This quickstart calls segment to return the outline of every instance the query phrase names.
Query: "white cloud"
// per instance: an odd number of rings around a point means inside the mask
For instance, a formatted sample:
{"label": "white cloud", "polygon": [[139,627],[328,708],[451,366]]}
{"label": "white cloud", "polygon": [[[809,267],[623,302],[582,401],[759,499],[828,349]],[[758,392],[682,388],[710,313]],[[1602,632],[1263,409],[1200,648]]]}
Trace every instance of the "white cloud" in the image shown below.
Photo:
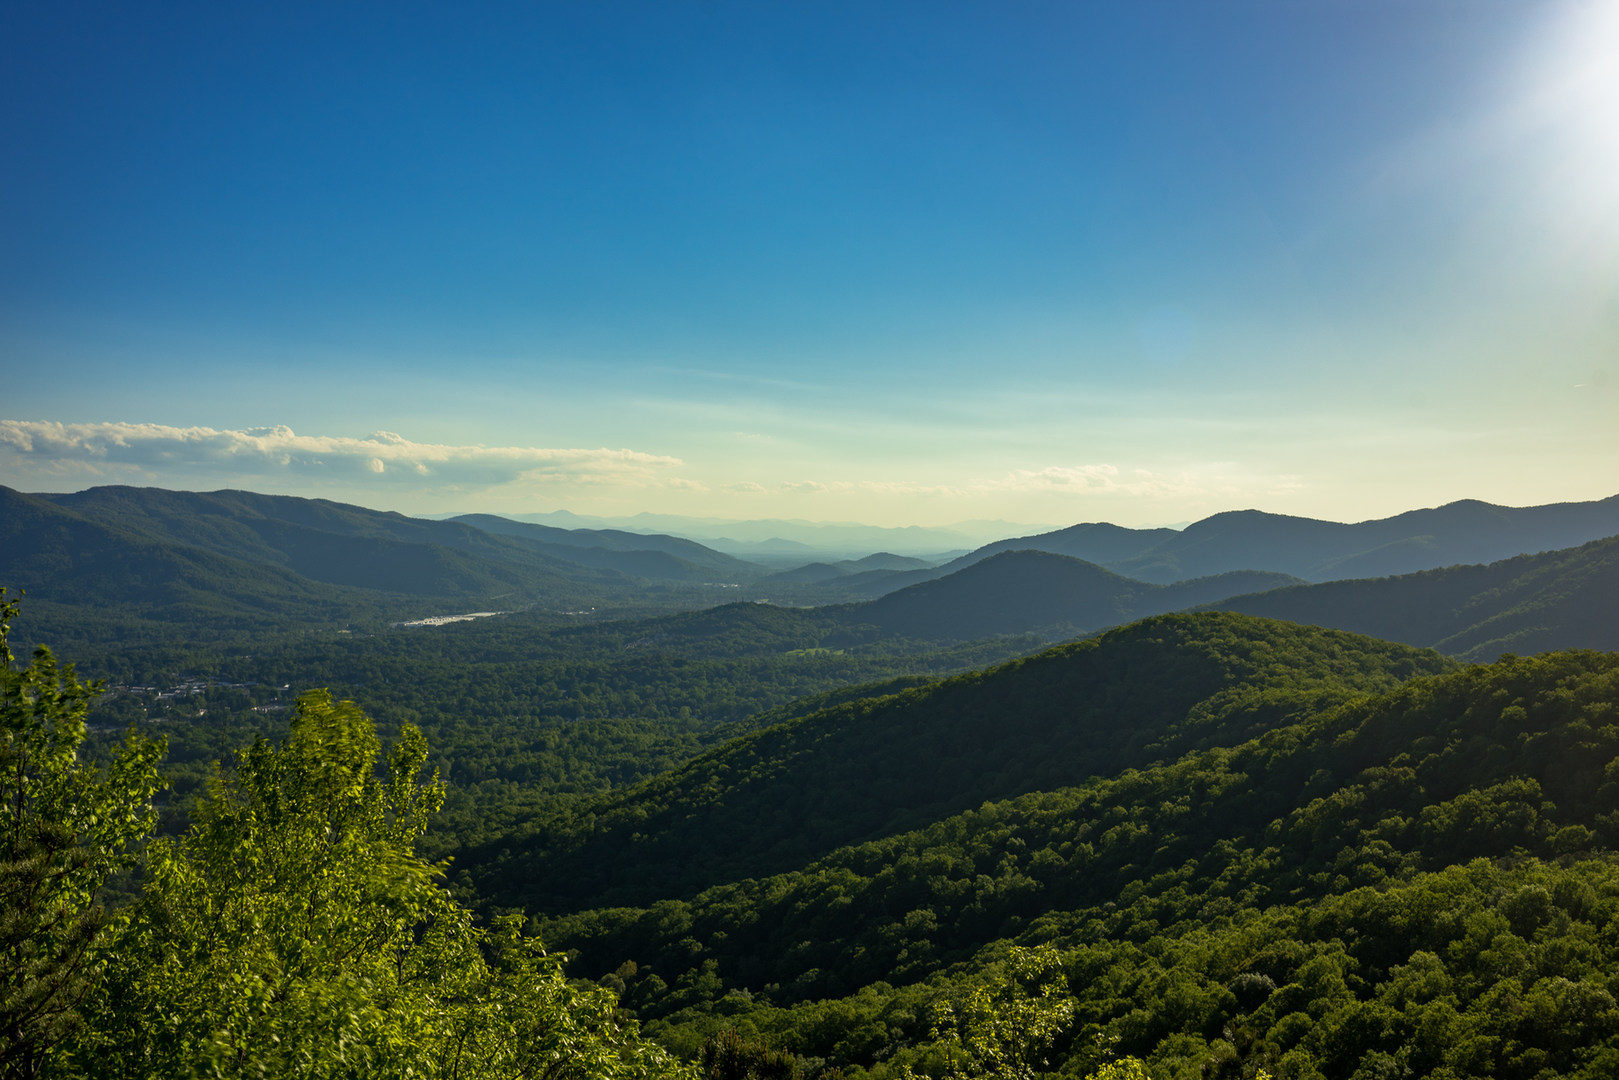
{"label": "white cloud", "polygon": [[696,475],[678,458],[632,450],[459,445],[419,442],[385,430],[363,437],[301,435],[285,426],[239,430],[124,423],[65,423],[0,419],[0,482],[28,490],[70,490],[109,482],[197,489],[231,487],[331,497],[371,504],[379,500],[401,507],[476,507],[494,512],[567,502],[603,513],[656,509],[689,512],[710,495],[767,503],[780,498],[852,519],[868,513],[886,520],[916,512],[974,514],[1027,512],[1052,521],[1078,514],[1124,513],[1126,504],[1153,504],[1156,518],[1185,517],[1227,504],[1255,505],[1294,493],[1298,478],[1252,472],[1233,463],[1205,463],[1155,470],[1108,463],[1051,464],[966,476],[750,479],[708,473]]}
{"label": "white cloud", "polygon": [[1036,470],[1014,470],[990,486],[995,489],[1020,492],[1084,495],[1116,495],[1197,502],[1284,494],[1297,489],[1301,481],[1294,476],[1266,476],[1242,473],[1233,463],[1208,463],[1187,471],[1164,473],[1141,468],[1123,469],[1111,464],[1093,464],[1069,466],[1049,466]]}
{"label": "white cloud", "polygon": [[[1053,489],[1070,491],[1093,490],[1111,491],[1130,486],[1129,482],[1121,480],[1119,467],[1109,464],[1050,466],[1037,470],[1015,470],[1002,480],[997,486],[1019,490]],[[1149,482],[1151,474],[1138,470],[1137,485]]]}
{"label": "white cloud", "polygon": [[679,477],[672,477],[663,481],[663,486],[682,492],[694,494],[707,494],[711,488],[701,482]]}
{"label": "white cloud", "polygon": [[363,438],[299,435],[286,426],[237,430],[126,423],[67,424],[44,421],[0,420],[0,462],[66,475],[161,481],[167,473],[211,473],[219,476],[294,477],[301,479],[479,488],[516,483],[550,483],[650,485],[687,483],[666,474],[683,463],[679,459],[626,449],[570,449],[468,446],[415,442],[393,432],[379,431]]}
{"label": "white cloud", "polygon": [[971,500],[1001,496],[1042,495],[1061,497],[1125,496],[1205,501],[1212,497],[1251,497],[1262,494],[1286,494],[1300,486],[1297,477],[1243,475],[1230,463],[1212,463],[1182,472],[1162,473],[1140,468],[1124,469],[1114,464],[1051,465],[1036,469],[1016,469],[996,478],[965,479],[957,483],[925,483],[903,480],[821,481],[805,480],[781,484],[779,490],[789,494],[852,493],[900,498],[917,497]]}

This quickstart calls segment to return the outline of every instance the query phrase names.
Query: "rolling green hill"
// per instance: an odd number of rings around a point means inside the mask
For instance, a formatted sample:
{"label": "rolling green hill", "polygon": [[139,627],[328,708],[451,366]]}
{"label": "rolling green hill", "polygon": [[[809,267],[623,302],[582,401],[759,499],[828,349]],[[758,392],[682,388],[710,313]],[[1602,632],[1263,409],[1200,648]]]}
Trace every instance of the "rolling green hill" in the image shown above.
{"label": "rolling green hill", "polygon": [[28,592],[30,620],[26,627],[36,640],[119,640],[134,621],[161,621],[201,641],[246,628],[302,622],[321,623],[387,615],[389,598],[315,582],[282,565],[235,559],[201,547],[164,542],[150,531],[92,519],[44,499],[0,487],[0,575],[11,588]]}
{"label": "rolling green hill", "polygon": [[852,702],[736,740],[669,774],[560,812],[463,856],[481,893],[496,905],[558,913],[584,904],[633,903],[693,894],[705,887],[789,869],[852,842],[917,828],[988,800],[1064,786],[1173,758],[1194,747],[1239,742],[1292,708],[1392,686],[1402,678],[1452,666],[1438,654],[1342,634],[1223,614],[1159,617],[1086,641],[888,697]]}
{"label": "rolling green hill", "polygon": [[[686,540],[593,532],[566,539],[568,532],[485,515],[442,522],[325,501],[236,491],[198,493],[134,488],[106,487],[44,498],[87,517],[138,532],[158,541],[194,546],[251,562],[284,565],[313,580],[425,595],[488,586],[484,577],[539,571],[557,575],[581,574],[580,568],[687,580],[700,568],[694,559],[745,571],[749,565]],[[446,560],[445,549],[470,556],[447,572],[434,570]]]}
{"label": "rolling green hill", "polygon": [[[735,879],[696,893],[542,919],[546,939],[578,952],[577,968],[623,990],[626,1002],[668,1045],[689,1048],[727,1026],[858,1076],[897,1077],[901,1066],[941,1070],[940,1004],[961,1005],[971,987],[1002,979],[1011,946],[1051,945],[1074,1017],[1050,1048],[1052,1069],[1084,1076],[1107,1049],[1148,1059],[1155,1077],[1317,1076],[1335,1080],[1410,1075],[1521,1080],[1607,1076],[1619,1058],[1619,856],[1619,656],[1575,651],[1444,672],[1350,699],[1296,695],[1253,728],[1218,721],[1211,743],[1156,764],[976,805],[912,830],[838,848],[784,873]],[[1036,734],[1017,719],[1025,703],[1007,699],[998,716],[1026,759],[1062,754],[1063,731]],[[1256,636],[1213,634],[1212,654],[1279,647],[1295,632],[1275,624],[1237,624],[1273,628]],[[747,801],[746,777],[735,774],[706,797],[709,806]],[[654,849],[664,834],[650,817],[634,846]],[[826,811],[861,816],[844,789]],[[627,864],[614,883],[658,870]],[[1348,662],[1360,638],[1334,638]],[[1213,627],[1177,617],[1148,626]],[[1009,670],[1034,670],[1050,653]]]}

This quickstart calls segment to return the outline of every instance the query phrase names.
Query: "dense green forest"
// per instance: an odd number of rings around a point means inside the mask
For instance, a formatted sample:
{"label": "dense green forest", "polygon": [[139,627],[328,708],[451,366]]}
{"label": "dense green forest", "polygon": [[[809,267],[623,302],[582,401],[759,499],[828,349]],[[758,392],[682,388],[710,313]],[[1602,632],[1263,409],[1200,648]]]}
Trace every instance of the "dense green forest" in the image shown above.
{"label": "dense green forest", "polygon": [[1196,746],[1234,744],[1305,704],[1320,705],[1353,693],[1394,686],[1401,677],[1447,669],[1453,663],[1432,652],[1234,615],[1161,616],[1094,639],[896,695],[861,699],[732,741],[686,766],[626,789],[567,804],[458,857],[480,882],[479,893],[509,907],[555,912],[583,900],[614,903],[682,895],[705,884],[785,870],[847,843],[915,827],[990,800],[1062,786],[1175,757]]}
{"label": "dense green forest", "polygon": [[[433,765],[449,783],[448,803],[438,828],[423,841],[435,854],[504,829],[508,818],[564,796],[595,795],[663,772],[759,724],[778,722],[783,708],[814,711],[819,696],[876,683],[891,687],[969,670],[1039,647],[1038,637],[1010,636],[983,642],[944,644],[895,638],[870,627],[850,627],[833,615],[754,604],[735,604],[700,612],[559,628],[532,614],[364,634],[262,635],[246,645],[83,649],[78,667],[114,687],[92,707],[90,749],[105,755],[129,725],[169,740],[163,772],[172,786],[162,800],[170,828],[183,827],[185,802],[203,791],[212,765],[259,735],[282,736],[291,703],[305,690],[319,688],[361,702],[386,730],[408,722],[427,733]],[[160,698],[163,688],[189,685],[192,690]]]}
{"label": "dense green forest", "polygon": [[1076,1013],[1051,1052],[1060,1072],[1080,1075],[1099,1064],[1098,1046],[1145,1057],[1157,1076],[1245,1076],[1261,1066],[1280,1076],[1605,1076],[1619,1060],[1615,936],[1619,931],[1619,814],[1619,657],[1567,652],[1414,679],[1394,690],[1294,712],[1258,736],[1075,786],[986,803],[914,831],[841,848],[796,871],[719,883],[689,898],[556,916],[537,923],[543,937],[578,950],[580,968],[618,989],[658,1038],[688,1049],[721,1028],[739,1028],[800,1054],[877,1076],[943,1069],[934,1032],[939,1007],[996,975],[1014,947],[1055,946]]}
{"label": "dense green forest", "polygon": [[[1608,643],[1614,541],[1481,566],[1267,591],[1216,602],[1221,611],[1156,616],[1052,647],[1048,641],[1159,605],[1276,583],[1271,572],[1149,586],[1064,555],[1012,550],[873,601],[814,609],[717,599],[696,569],[728,565],[670,538],[497,531],[221,493],[212,503],[103,489],[94,521],[70,502],[24,499],[37,567],[84,540],[64,574],[79,590],[6,606],[7,640],[30,646],[60,628],[79,672],[108,682],[97,694],[47,656],[5,666],[6,898],[0,1075],[692,1075],[713,1078],[1104,1076],[1108,1078],[1599,1078],[1619,1070],[1619,656],[1579,650],[1496,658],[1501,647]],[[468,610],[503,583],[539,591],[504,614],[434,626],[390,626],[429,598]],[[414,597],[366,574],[439,574]],[[203,543],[176,544],[164,531],[204,526]],[[600,584],[606,607],[563,610]],[[91,601],[98,581],[119,595],[103,612]],[[846,566],[833,583],[878,572]]]}

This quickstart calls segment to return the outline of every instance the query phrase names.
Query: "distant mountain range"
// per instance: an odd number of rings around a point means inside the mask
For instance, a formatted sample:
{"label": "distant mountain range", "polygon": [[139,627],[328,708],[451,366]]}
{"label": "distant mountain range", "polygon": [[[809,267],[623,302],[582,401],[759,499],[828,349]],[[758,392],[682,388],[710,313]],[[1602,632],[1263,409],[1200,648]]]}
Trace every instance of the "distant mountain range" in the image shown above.
{"label": "distant mountain range", "polygon": [[725,554],[688,539],[660,534],[645,534],[607,529],[568,529],[518,521],[493,515],[473,514],[450,519],[496,535],[513,536],[555,549],[556,556],[583,565],[615,570],[653,579],[688,580],[703,578],[731,582],[753,580],[761,575],[758,565]]}
{"label": "distant mountain range", "polygon": [[850,608],[852,616],[900,636],[971,640],[1005,634],[1040,632],[1054,638],[1068,637],[1228,597],[1300,583],[1288,574],[1259,571],[1236,571],[1165,586],[1130,579],[1087,561],[1041,551],[1005,551],[978,562],[971,563],[951,574],[907,587]]}
{"label": "distant mountain range", "polygon": [[318,500],[229,491],[198,493],[106,486],[68,495],[31,495],[0,487],[0,584],[28,590],[35,625],[61,633],[66,623],[168,624],[202,636],[218,631],[447,613],[450,607],[511,608],[539,605],[560,609],[643,602],[651,589],[698,590],[675,606],[698,606],[725,598],[701,588],[717,578],[748,580],[767,571],[678,538],[604,533],[578,534],[492,519],[480,523],[433,521]]}
{"label": "distant mountain range", "polygon": [[1243,570],[1282,573],[1310,582],[1395,575],[1454,565],[1489,562],[1522,554],[1560,549],[1619,534],[1619,495],[1598,501],[1514,508],[1467,500],[1368,522],[1347,524],[1247,510],[1217,514],[1182,528],[1132,529],[1105,523],[1085,523],[1046,533],[998,540],[936,567],[904,570],[875,570],[823,582],[850,600],[874,598],[910,585],[951,574],[977,562],[1008,551],[1032,550],[1078,558],[1140,582],[1167,584]]}
{"label": "distant mountain range", "polygon": [[1379,579],[1348,580],[1280,588],[1209,604],[1207,608],[1240,612],[1341,629],[1440,650],[1467,660],[1491,661],[1504,652],[1531,654],[1553,649],[1584,648],[1619,650],[1619,535],[1568,549],[1519,556],[1485,565],[1457,566]]}
{"label": "distant mountain range", "polygon": [[1081,524],[1046,534],[996,541],[966,557],[975,561],[1006,550],[1035,549],[1081,558],[1139,580],[1163,584],[1235,570],[1271,570],[1314,581],[1388,576],[1460,564],[1487,563],[1517,555],[1571,547],[1619,533],[1619,497],[1513,509],[1470,499],[1372,521],[1348,524],[1245,510],[1215,514],[1178,531],[1167,529],[1133,530],[1107,524]]}
{"label": "distant mountain range", "polygon": [[1488,661],[1507,651],[1530,653],[1563,648],[1619,649],[1619,540],[1617,536],[1569,549],[1520,556],[1486,565],[1456,566],[1391,577],[1310,584],[1274,571],[1234,571],[1162,586],[1131,579],[1089,562],[1041,551],[1005,551],[951,573],[842,609],[848,622],[876,625],[886,633],[907,637],[968,640],[1032,631],[1055,641],[1161,613],[1191,609],[1234,611],[1348,631],[1440,650],[1463,659]]}
{"label": "distant mountain range", "polygon": [[926,571],[934,569],[934,564],[926,560],[887,552],[878,552],[859,559],[848,559],[831,563],[813,562],[775,573],[760,580],[759,585],[766,586],[773,584],[820,584],[874,572],[897,572]]}
{"label": "distant mountain range", "polygon": [[878,550],[923,557],[965,552],[993,540],[1028,529],[1028,525],[1004,521],[976,520],[937,527],[881,527],[849,522],[817,522],[798,519],[737,520],[645,513],[624,517],[600,518],[560,511],[506,515],[515,520],[568,529],[604,529],[643,533],[665,533],[693,539],[722,552],[777,565],[858,558]]}
{"label": "distant mountain range", "polygon": [[[1036,536],[1001,540],[941,566],[890,551],[776,571],[681,537],[613,529],[567,529],[482,514],[437,522],[324,501],[230,491],[204,493],[106,486],[68,495],[30,495],[0,487],[0,584],[26,589],[42,631],[66,637],[121,635],[132,625],[156,623],[197,634],[530,607],[643,614],[749,599],[801,605],[857,600],[831,613],[837,623],[891,636],[964,641],[1031,632],[1058,640],[1168,611],[1206,606],[1346,629],[1473,658],[1559,647],[1619,647],[1612,610],[1619,609],[1619,541],[1600,539],[1619,534],[1619,499],[1515,509],[1468,501],[1352,525],[1246,511],[1215,515],[1179,531],[1084,524]],[[1361,575],[1323,584],[1323,575]]]}

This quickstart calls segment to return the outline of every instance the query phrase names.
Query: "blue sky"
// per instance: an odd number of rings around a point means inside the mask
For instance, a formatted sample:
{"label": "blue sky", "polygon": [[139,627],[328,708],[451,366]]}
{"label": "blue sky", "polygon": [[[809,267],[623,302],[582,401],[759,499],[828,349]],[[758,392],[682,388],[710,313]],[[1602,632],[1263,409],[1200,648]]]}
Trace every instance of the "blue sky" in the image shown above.
{"label": "blue sky", "polygon": [[1077,3],[80,4],[20,2],[0,13],[0,482],[25,490],[72,490],[103,482],[283,491],[403,510],[657,512],[924,525],[964,520],[1174,522],[1242,506],[1353,521],[1468,497],[1518,505],[1607,496],[1619,482],[1619,4],[1294,0],[1119,4]]}

